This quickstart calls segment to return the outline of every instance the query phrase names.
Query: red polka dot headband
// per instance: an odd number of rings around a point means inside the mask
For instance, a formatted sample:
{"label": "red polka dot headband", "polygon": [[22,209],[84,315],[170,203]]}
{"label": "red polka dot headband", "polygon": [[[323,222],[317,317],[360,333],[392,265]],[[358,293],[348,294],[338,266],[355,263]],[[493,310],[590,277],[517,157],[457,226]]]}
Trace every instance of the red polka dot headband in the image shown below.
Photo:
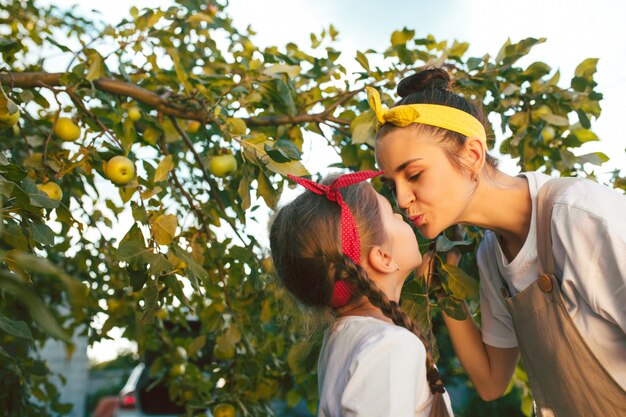
{"label": "red polka dot headband", "polygon": [[[342,175],[327,186],[315,182],[305,178],[288,175],[290,179],[301,185],[310,191],[320,195],[325,195],[328,200],[336,202],[340,206],[341,212],[341,230],[342,252],[357,264],[360,264],[360,239],[355,220],[349,208],[343,199],[339,189],[382,175],[382,171],[372,171],[370,170]],[[350,299],[354,290],[354,285],[344,280],[339,280],[335,282],[333,294],[331,301],[331,307],[336,308],[340,307],[346,304]]]}

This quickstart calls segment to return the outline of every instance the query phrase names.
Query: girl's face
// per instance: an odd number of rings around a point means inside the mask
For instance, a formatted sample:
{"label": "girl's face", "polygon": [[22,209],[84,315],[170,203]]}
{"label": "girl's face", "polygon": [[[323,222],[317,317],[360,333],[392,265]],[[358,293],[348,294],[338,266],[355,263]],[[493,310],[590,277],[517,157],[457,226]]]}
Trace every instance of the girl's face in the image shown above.
{"label": "girl's face", "polygon": [[376,144],[376,156],[379,166],[384,172],[384,180],[394,193],[399,207],[403,209],[411,221],[427,239],[432,239],[448,227],[462,221],[462,217],[475,187],[469,174],[461,172],[450,161],[442,145],[436,142],[434,137],[419,134],[420,130],[412,126],[394,129]]}
{"label": "girl's face", "polygon": [[410,225],[406,223],[400,213],[394,213],[391,205],[388,200],[381,195],[377,193],[377,197],[380,208],[381,217],[387,241],[388,248],[400,269],[408,271],[416,268],[421,264],[422,260],[415,234]]}

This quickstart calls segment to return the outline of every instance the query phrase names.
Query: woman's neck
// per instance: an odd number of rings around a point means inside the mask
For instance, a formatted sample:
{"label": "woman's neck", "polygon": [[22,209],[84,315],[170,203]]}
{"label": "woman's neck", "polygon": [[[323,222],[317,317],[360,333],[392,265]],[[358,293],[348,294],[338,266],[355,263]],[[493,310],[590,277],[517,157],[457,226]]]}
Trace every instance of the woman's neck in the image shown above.
{"label": "woman's neck", "polygon": [[498,170],[494,170],[490,177],[482,176],[480,184],[463,214],[460,223],[469,224],[489,229],[496,233],[506,258],[510,261],[519,253],[528,235],[532,211],[532,203],[526,177],[515,177],[505,174]]}

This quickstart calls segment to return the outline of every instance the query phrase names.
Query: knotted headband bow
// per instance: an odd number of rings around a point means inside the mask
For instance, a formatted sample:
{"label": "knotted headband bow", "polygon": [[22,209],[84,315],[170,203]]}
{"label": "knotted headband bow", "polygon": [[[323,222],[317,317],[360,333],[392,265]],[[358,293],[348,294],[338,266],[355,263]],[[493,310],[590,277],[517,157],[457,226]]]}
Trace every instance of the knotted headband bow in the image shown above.
{"label": "knotted headband bow", "polygon": [[[350,209],[344,201],[339,189],[343,188],[377,176],[382,175],[382,171],[370,171],[372,170],[346,174],[340,176],[327,186],[315,182],[305,178],[288,175],[290,179],[301,185],[310,191],[320,195],[325,195],[328,200],[336,202],[340,206],[341,214],[341,232],[342,252],[357,264],[360,264],[360,238],[356,223]],[[354,285],[344,280],[339,280],[335,282],[331,304],[332,308],[338,308],[346,304],[350,299],[354,289]]]}
{"label": "knotted headband bow", "polygon": [[419,123],[438,127],[450,130],[461,134],[467,137],[474,137],[480,139],[486,147],[487,146],[485,129],[481,122],[470,114],[458,109],[448,106],[432,104],[417,104],[399,105],[390,109],[383,109],[378,91],[370,87],[366,87],[369,103],[371,108],[375,113],[378,120],[381,124],[390,123],[400,127],[406,126],[412,123]]}

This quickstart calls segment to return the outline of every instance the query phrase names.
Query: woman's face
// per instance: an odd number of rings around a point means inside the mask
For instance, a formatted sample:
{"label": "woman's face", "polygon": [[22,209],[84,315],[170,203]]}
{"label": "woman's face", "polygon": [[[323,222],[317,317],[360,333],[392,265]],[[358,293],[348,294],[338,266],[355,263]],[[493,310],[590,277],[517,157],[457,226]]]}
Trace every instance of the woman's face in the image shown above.
{"label": "woman's face", "polygon": [[414,124],[405,128],[395,128],[376,143],[376,156],[379,166],[384,172],[384,180],[394,192],[399,206],[405,211],[407,216],[426,238],[432,239],[448,227],[459,222],[473,192],[475,185],[469,173],[462,172],[451,163],[442,144],[437,142],[434,137],[423,134]]}

